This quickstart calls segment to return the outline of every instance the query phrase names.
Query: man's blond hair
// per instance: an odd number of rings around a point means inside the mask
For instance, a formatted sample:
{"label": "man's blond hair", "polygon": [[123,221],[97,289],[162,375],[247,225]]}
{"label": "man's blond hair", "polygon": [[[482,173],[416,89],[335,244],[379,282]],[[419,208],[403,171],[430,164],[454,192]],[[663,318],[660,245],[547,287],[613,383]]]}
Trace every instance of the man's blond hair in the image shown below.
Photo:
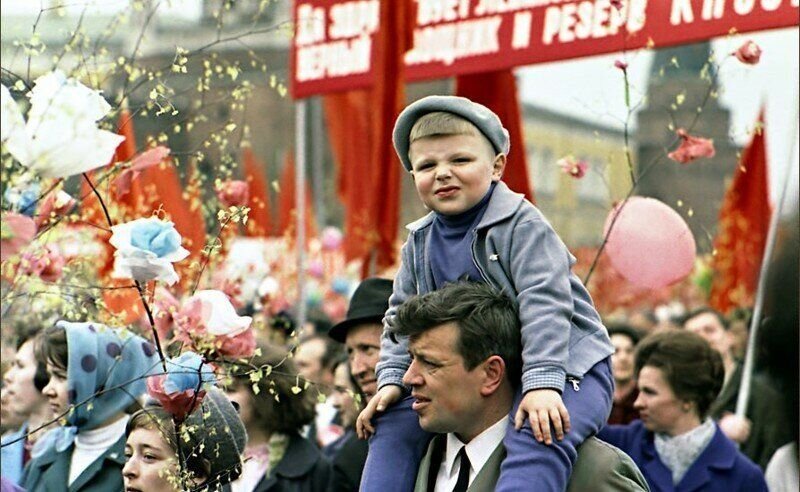
{"label": "man's blond hair", "polygon": [[451,113],[438,111],[425,114],[416,121],[411,130],[409,136],[409,144],[423,138],[440,136],[463,135],[472,135],[480,137],[487,147],[491,155],[496,155],[497,153],[489,140],[476,126],[466,119]]}

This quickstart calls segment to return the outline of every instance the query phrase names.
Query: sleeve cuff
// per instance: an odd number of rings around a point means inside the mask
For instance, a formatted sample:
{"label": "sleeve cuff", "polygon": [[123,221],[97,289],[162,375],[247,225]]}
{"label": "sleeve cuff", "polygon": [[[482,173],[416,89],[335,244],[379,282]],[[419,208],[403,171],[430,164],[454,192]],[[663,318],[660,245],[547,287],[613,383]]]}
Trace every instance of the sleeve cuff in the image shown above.
{"label": "sleeve cuff", "polygon": [[379,391],[382,387],[389,385],[395,385],[400,387],[406,389],[403,383],[403,377],[406,371],[401,369],[393,368],[386,368],[379,372],[378,379],[378,387]]}
{"label": "sleeve cuff", "polygon": [[522,392],[523,394],[529,391],[539,389],[551,389],[562,392],[566,382],[566,371],[560,367],[554,366],[547,366],[543,367],[536,367],[529,369],[522,374]]}

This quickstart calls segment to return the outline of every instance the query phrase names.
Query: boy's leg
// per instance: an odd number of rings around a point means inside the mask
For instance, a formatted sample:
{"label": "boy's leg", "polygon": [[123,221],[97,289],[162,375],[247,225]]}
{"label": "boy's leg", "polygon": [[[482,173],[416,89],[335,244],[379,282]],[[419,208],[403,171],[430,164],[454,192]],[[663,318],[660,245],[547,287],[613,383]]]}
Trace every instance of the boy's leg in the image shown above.
{"label": "boy's leg", "polygon": [[419,465],[432,435],[420,427],[417,413],[412,410],[413,397],[408,396],[374,417],[375,432],[369,441],[369,449],[360,485],[360,492],[410,492],[414,489]]}
{"label": "boy's leg", "polygon": [[496,491],[516,492],[522,490],[533,490],[547,492],[561,492],[566,490],[573,466],[577,458],[577,447],[587,438],[595,434],[604,426],[610,412],[613,398],[613,379],[611,375],[609,358],[596,364],[579,383],[579,390],[575,391],[572,383],[568,381],[562,394],[562,398],[570,416],[571,428],[562,441],[557,441],[554,436],[552,445],[548,446],[535,440],[528,421],[520,431],[514,430],[514,417],[522,395],[518,391],[512,411],[509,415],[510,423],[504,441],[507,453],[501,467],[501,472]]}

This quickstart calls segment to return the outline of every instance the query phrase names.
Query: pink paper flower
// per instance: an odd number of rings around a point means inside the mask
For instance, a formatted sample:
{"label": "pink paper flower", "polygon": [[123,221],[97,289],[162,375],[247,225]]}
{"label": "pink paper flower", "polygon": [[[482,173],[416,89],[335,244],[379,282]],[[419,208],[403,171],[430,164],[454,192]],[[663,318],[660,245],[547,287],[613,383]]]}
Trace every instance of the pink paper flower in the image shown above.
{"label": "pink paper flower", "polygon": [[669,158],[683,164],[685,164],[697,159],[705,157],[710,158],[715,155],[715,150],[712,139],[707,139],[690,135],[682,128],[677,130],[677,134],[682,140],[679,147],[668,154]]}
{"label": "pink paper flower", "polygon": [[51,246],[46,246],[40,250],[35,252],[27,252],[23,254],[20,266],[20,273],[27,275],[36,276],[47,282],[55,282],[62,276],[65,260],[58,250]]}
{"label": "pink paper flower", "polygon": [[32,218],[13,212],[3,212],[0,221],[0,261],[4,261],[16,254],[28,244],[32,241],[35,236],[37,228]]}
{"label": "pink paper flower", "polygon": [[628,63],[622,60],[618,59],[614,62],[614,66],[619,69],[623,71],[625,71],[628,67]]}
{"label": "pink paper flower", "polygon": [[76,200],[67,193],[62,190],[58,190],[48,194],[44,199],[35,218],[35,222],[38,228],[48,225],[52,219],[64,216],[71,212],[76,204]]}
{"label": "pink paper flower", "polygon": [[571,155],[560,159],[557,163],[561,168],[562,172],[571,176],[574,178],[579,179],[584,177],[588,169],[588,163],[583,160],[577,160]]}
{"label": "pink paper flower", "polygon": [[748,65],[754,65],[759,63],[762,52],[761,48],[756,43],[751,40],[747,40],[735,51],[732,54],[741,62]]}
{"label": "pink paper flower", "polygon": [[233,206],[238,207],[247,205],[249,200],[249,186],[247,182],[240,180],[229,180],[220,184],[216,190],[218,198],[224,207],[229,207]]}
{"label": "pink paper flower", "polygon": [[130,164],[114,181],[115,188],[114,189],[115,197],[118,199],[127,195],[130,191],[132,181],[138,177],[141,172],[148,168],[161,163],[170,153],[170,149],[164,146],[157,146],[138,155],[131,160]]}
{"label": "pink paper flower", "polygon": [[340,229],[332,226],[328,226],[323,229],[321,239],[322,249],[326,251],[335,251],[342,245],[343,235]]}
{"label": "pink paper flower", "polygon": [[177,329],[175,338],[193,347],[202,352],[213,352],[232,357],[250,357],[255,349],[255,340],[251,327],[252,318],[247,316],[238,316],[229,298],[224,292],[217,290],[205,290],[199,291],[185,302],[180,310],[173,318]]}
{"label": "pink paper flower", "polygon": [[178,357],[167,361],[167,369],[166,373],[148,377],[146,383],[148,394],[159,402],[164,409],[175,417],[177,421],[182,421],[200,405],[206,393],[204,386],[213,383],[215,379],[212,369],[198,354],[191,352],[185,352]]}
{"label": "pink paper flower", "polygon": [[623,6],[623,4],[622,0],[610,0],[610,4],[615,8],[618,10],[621,10]]}

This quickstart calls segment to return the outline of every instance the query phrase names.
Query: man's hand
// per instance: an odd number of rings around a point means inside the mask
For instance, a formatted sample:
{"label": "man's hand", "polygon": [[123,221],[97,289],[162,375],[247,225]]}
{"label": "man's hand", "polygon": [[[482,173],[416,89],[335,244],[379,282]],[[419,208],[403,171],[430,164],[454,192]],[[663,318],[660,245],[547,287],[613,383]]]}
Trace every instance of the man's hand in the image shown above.
{"label": "man's hand", "polygon": [[751,422],[747,418],[737,416],[731,413],[727,413],[719,420],[719,426],[723,433],[730,439],[740,444],[744,443],[749,438],[751,427]]}
{"label": "man's hand", "polygon": [[569,414],[563,403],[561,396],[557,391],[549,389],[539,389],[527,392],[522,399],[515,417],[515,426],[517,430],[521,429],[526,418],[529,419],[535,439],[548,445],[552,444],[550,428],[551,421],[558,441],[563,440],[564,434],[570,430]]}
{"label": "man's hand", "polygon": [[377,392],[357,418],[356,427],[357,434],[360,439],[368,439],[370,435],[375,432],[371,420],[375,413],[384,411],[392,404],[399,400],[402,395],[402,391],[401,387],[394,385],[386,385]]}

